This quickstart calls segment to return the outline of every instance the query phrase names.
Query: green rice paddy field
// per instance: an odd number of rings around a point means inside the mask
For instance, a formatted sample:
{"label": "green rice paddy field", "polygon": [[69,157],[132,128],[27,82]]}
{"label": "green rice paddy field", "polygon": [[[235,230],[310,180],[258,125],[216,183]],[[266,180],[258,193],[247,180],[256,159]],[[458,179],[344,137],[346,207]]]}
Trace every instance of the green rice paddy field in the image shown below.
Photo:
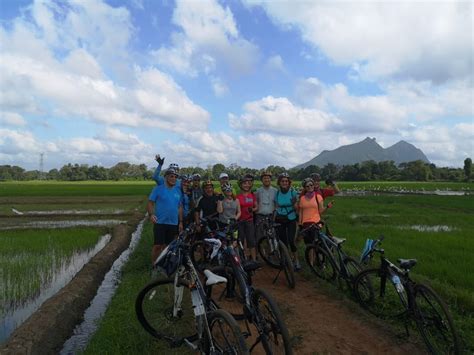
{"label": "green rice paddy field", "polygon": [[[353,256],[358,256],[367,238],[375,238],[381,234],[385,236],[383,245],[387,257],[393,261],[399,258],[417,258],[418,262],[412,272],[414,278],[431,284],[451,307],[461,334],[469,349],[473,350],[474,338],[474,240],[472,234],[474,227],[474,195],[456,196],[412,195],[387,195],[373,196],[336,196],[334,208],[330,209],[325,217],[333,233],[337,236],[347,238],[346,248]],[[112,209],[115,203],[118,210],[127,202],[126,208],[143,208],[146,196],[154,185],[150,182],[83,182],[77,183],[55,182],[28,182],[24,183],[0,182],[0,213],[9,211],[9,206],[22,202],[25,207],[30,200],[35,202],[27,208],[39,210],[38,203],[43,200],[42,209],[47,210],[79,208],[78,209],[100,208]],[[472,191],[473,184],[381,182],[377,183],[338,183],[342,189],[376,190],[457,190]],[[113,323],[116,328],[120,324],[135,322],[123,308],[132,309],[135,289],[121,290],[121,286],[103,321],[105,325]],[[20,252],[26,248],[20,232],[8,233],[0,230],[0,250],[9,250],[8,258],[13,258],[15,248]],[[124,284],[141,262],[140,271],[147,269],[149,253],[147,249],[132,257],[136,266],[124,268]],[[101,349],[102,330],[101,328],[93,341],[93,349]],[[52,231],[38,230],[35,234],[44,235]],[[40,243],[38,247],[50,248],[47,243]],[[73,232],[86,235],[77,228],[72,228]],[[143,284],[149,279],[144,275]],[[108,350],[104,344],[103,351]],[[123,340],[114,339],[117,343]]]}

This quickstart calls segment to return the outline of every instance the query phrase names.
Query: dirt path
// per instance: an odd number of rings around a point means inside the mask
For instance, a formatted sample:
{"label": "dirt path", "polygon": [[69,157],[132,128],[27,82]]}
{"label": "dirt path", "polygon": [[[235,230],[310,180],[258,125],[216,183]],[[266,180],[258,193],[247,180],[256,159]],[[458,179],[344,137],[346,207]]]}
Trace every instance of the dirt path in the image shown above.
{"label": "dirt path", "polygon": [[300,274],[296,274],[296,288],[292,291],[286,286],[284,277],[282,273],[275,285],[271,284],[278,271],[267,266],[256,272],[253,279],[254,285],[269,291],[279,304],[292,337],[299,340],[295,345],[295,354],[409,354],[421,354],[426,351],[418,345],[411,343],[405,338],[398,339],[382,321],[364,319],[365,317],[350,309],[348,302],[331,298],[330,296],[317,288],[318,284],[325,282],[315,279],[307,280]]}

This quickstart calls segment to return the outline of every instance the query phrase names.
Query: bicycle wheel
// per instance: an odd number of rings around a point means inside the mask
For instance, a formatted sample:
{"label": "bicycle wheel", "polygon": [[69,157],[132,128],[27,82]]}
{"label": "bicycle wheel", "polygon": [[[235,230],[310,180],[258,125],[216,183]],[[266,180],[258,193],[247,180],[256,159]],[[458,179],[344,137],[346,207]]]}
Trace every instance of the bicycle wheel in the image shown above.
{"label": "bicycle wheel", "polygon": [[[387,277],[381,273],[380,269],[366,269],[358,275],[354,283],[354,293],[359,303],[370,312],[375,315],[382,318],[388,318],[400,316],[406,312],[406,306],[402,303],[399,295],[395,287]],[[407,300],[406,291],[403,291],[403,296]]]}
{"label": "bicycle wheel", "polygon": [[294,273],[294,269],[291,257],[290,256],[289,252],[286,246],[283,242],[279,241],[278,243],[281,259],[281,266],[280,266],[283,270],[284,271],[287,282],[290,289],[294,289],[296,283]]}
{"label": "bicycle wheel", "polygon": [[264,290],[258,288],[254,290],[252,297],[252,301],[257,314],[255,321],[260,323],[259,327],[263,332],[261,335],[262,346],[267,354],[292,354],[292,352],[288,330],[283,320],[278,306],[271,296]]}
{"label": "bicycle wheel", "polygon": [[453,320],[447,306],[441,298],[428,286],[419,283],[415,287],[415,318],[417,326],[431,354],[458,354],[461,352],[459,338],[455,329]]}
{"label": "bicycle wheel", "polygon": [[209,267],[211,263],[210,256],[212,252],[212,247],[208,244],[201,240],[202,241],[197,241],[192,244],[190,254],[191,259],[197,270],[200,272]]}
{"label": "bicycle wheel", "polygon": [[305,259],[308,265],[313,272],[319,277],[325,280],[333,280],[336,275],[336,269],[334,264],[332,260],[325,250],[322,249],[315,245],[310,245],[306,247],[305,254]]}
{"label": "bicycle wheel", "polygon": [[[343,287],[346,286],[348,291],[353,291],[355,279],[360,272],[362,271],[362,267],[360,265],[354,258],[347,256],[343,259],[343,261],[346,275],[344,277],[344,281],[346,282],[341,282],[340,285],[342,289],[346,289]],[[342,272],[341,270],[340,276],[342,276]]]}
{"label": "bicycle wheel", "polygon": [[273,238],[271,239],[267,237],[262,237],[257,244],[257,248],[260,255],[265,262],[270,266],[277,269],[280,269],[281,265],[279,252],[276,247],[278,245],[273,245],[277,239]]}
{"label": "bicycle wheel", "polygon": [[[210,332],[212,339],[212,343],[215,348],[216,354],[249,354],[245,339],[235,319],[227,312],[225,310],[219,309],[208,314],[208,323]],[[210,342],[206,342],[207,348],[204,350],[206,354],[211,354]]]}
{"label": "bicycle wheel", "polygon": [[228,266],[218,266],[211,269],[212,272],[227,279],[227,283],[222,283],[208,286],[207,291],[207,297],[214,301],[218,306],[218,307],[227,311],[234,317],[237,319],[244,319],[243,307],[245,295],[244,291],[235,276],[232,268]]}
{"label": "bicycle wheel", "polygon": [[154,337],[160,339],[164,339],[170,342],[178,341],[178,340],[191,335],[189,330],[192,324],[192,329],[194,329],[194,313],[190,299],[189,289],[182,287],[178,288],[183,291],[183,296],[180,310],[173,314],[173,306],[175,302],[175,296],[174,279],[170,279],[158,280],[148,284],[138,293],[135,303],[135,310],[138,320],[145,330]]}

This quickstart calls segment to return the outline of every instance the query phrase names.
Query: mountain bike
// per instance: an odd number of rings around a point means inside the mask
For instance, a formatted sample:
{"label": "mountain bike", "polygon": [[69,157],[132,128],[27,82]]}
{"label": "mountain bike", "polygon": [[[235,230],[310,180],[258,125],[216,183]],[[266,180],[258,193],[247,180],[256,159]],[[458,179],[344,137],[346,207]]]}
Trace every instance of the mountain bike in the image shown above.
{"label": "mountain bike", "polygon": [[[227,240],[219,240],[222,244],[218,249],[224,259],[224,264],[211,269],[214,273],[226,277],[229,281],[225,284],[218,284],[210,285],[207,289],[207,293],[220,307],[229,310],[235,319],[245,321],[246,331],[243,335],[250,339],[255,339],[250,348],[251,353],[260,343],[266,354],[292,354],[288,331],[277,304],[271,296],[264,290],[253,286],[251,280],[251,275],[262,264],[250,260],[243,262],[239,255],[234,241],[228,238]],[[252,335],[250,324],[256,328],[256,334]]]}
{"label": "mountain bike", "polygon": [[321,229],[325,222],[320,222],[312,224],[308,227],[300,231],[300,234],[311,233],[313,232],[315,236],[312,243],[306,245],[305,252],[305,259],[312,272],[324,280],[331,281],[337,278],[340,287],[344,288],[345,285],[352,292],[355,278],[362,269],[358,261],[345,253],[342,246],[346,239],[334,237],[331,233],[327,225],[324,233]]}
{"label": "mountain bike", "polygon": [[460,341],[451,316],[447,306],[431,287],[414,281],[409,276],[410,269],[416,265],[417,259],[398,259],[399,267],[385,257],[384,250],[378,247],[383,240],[383,236],[373,242],[360,259],[365,262],[371,259],[375,253],[380,253],[380,267],[364,270],[355,278],[354,289],[356,297],[360,304],[370,312],[380,317],[400,317],[404,319],[406,332],[409,336],[408,321],[413,318],[422,337],[430,352],[434,354],[459,354],[461,350]]}
{"label": "mountain bike", "polygon": [[[190,246],[187,242],[187,236],[192,234],[193,224],[186,228],[160,255],[156,260],[155,265],[166,267],[167,278],[155,280],[144,287],[139,293],[135,302],[135,309],[138,320],[145,330],[154,337],[168,342],[170,347],[176,347],[186,345],[194,351],[198,351],[203,354],[245,354],[249,353],[239,326],[235,319],[226,311],[222,309],[211,299],[206,291],[206,287],[227,282],[225,278],[217,275],[208,270],[204,271],[206,278],[204,286],[191,260],[189,253]],[[174,273],[174,278],[169,276]]]}
{"label": "mountain bike", "polygon": [[257,241],[257,250],[264,261],[270,266],[279,270],[272,283],[275,284],[282,270],[283,271],[288,285],[290,289],[294,288],[296,283],[294,273],[294,268],[290,254],[286,246],[278,237],[275,228],[279,225],[274,222],[273,215],[269,216],[264,216],[256,223],[262,228],[263,236]]}

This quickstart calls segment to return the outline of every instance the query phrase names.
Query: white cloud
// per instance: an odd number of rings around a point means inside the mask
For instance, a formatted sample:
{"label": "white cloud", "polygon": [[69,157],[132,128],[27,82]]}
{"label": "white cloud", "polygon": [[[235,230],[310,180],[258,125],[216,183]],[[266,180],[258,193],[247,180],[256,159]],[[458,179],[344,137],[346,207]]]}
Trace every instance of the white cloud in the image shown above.
{"label": "white cloud", "polygon": [[244,105],[244,113],[239,117],[232,114],[229,115],[229,121],[231,128],[254,132],[270,132],[274,134],[287,135],[305,135],[310,132],[325,131],[338,131],[341,127],[341,121],[333,115],[316,109],[306,108],[295,105],[286,98],[276,98],[269,96],[257,101],[249,102]]}
{"label": "white cloud", "polygon": [[407,1],[385,2],[349,2],[345,1],[335,2],[281,2],[248,0],[248,5],[261,5],[274,22],[281,25],[283,29],[298,29],[303,39],[322,52],[336,64],[352,66],[353,70],[366,79],[390,76],[400,78],[441,83],[454,79],[473,77],[473,3],[468,1],[464,2],[411,2]]}
{"label": "white cloud", "polygon": [[0,124],[2,125],[15,126],[24,126],[26,125],[26,121],[22,116],[17,113],[13,112],[0,112]]}
{"label": "white cloud", "polygon": [[283,61],[282,57],[279,55],[275,55],[268,58],[266,63],[265,66],[267,70],[277,72],[286,72]]}
{"label": "white cloud", "polygon": [[211,77],[211,82],[214,93],[216,97],[222,97],[229,93],[229,89],[225,83],[219,78],[215,77]]}
{"label": "white cloud", "polygon": [[258,48],[253,44],[240,36],[232,13],[228,7],[224,7],[214,0],[208,0],[204,2],[178,0],[173,16],[173,23],[181,28],[181,32],[176,32],[172,34],[170,47],[164,47],[151,51],[158,63],[169,67],[180,73],[192,76],[196,76],[200,72],[209,73],[214,71],[218,62],[224,69],[236,74],[249,73],[253,71],[259,56]]}

